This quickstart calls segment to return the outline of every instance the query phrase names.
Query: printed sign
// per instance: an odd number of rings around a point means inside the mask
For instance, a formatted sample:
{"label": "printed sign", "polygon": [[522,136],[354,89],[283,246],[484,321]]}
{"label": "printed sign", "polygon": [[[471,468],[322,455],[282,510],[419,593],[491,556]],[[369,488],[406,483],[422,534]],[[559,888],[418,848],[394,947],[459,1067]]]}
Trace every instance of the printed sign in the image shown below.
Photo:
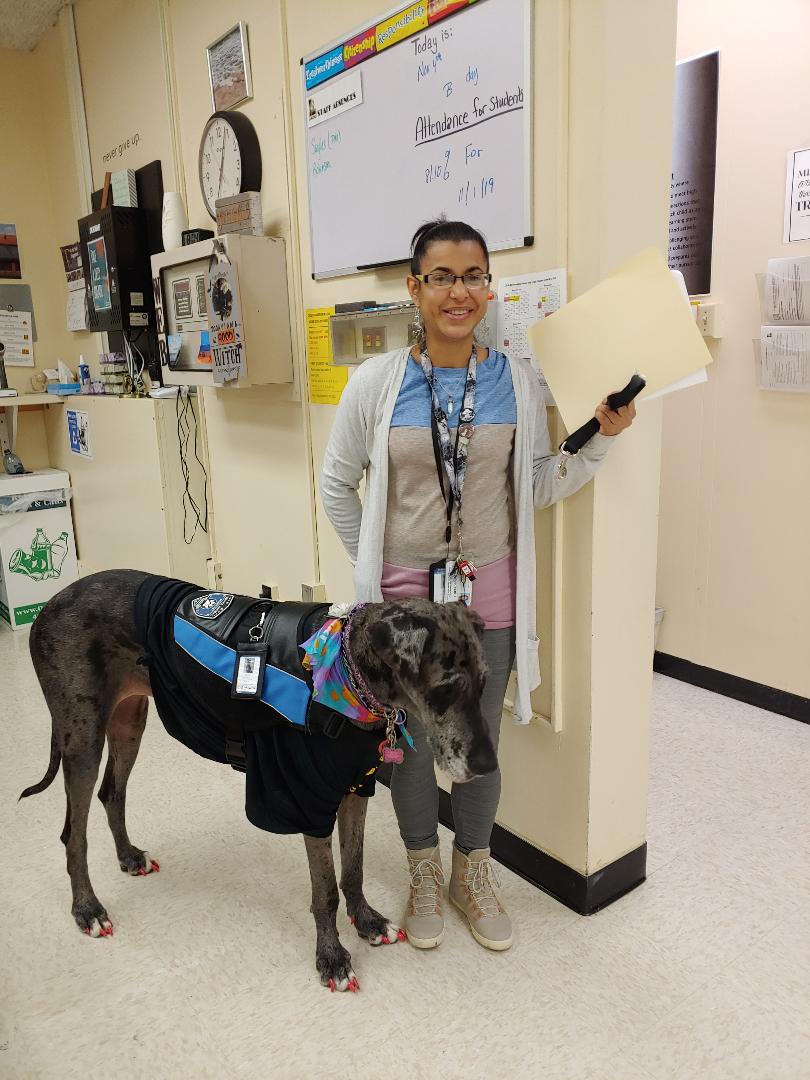
{"label": "printed sign", "polygon": [[109,273],[105,239],[100,237],[87,244],[89,260],[91,295],[94,308],[96,312],[110,311],[112,306],[111,299]]}
{"label": "printed sign", "polygon": [[334,366],[332,362],[333,357],[331,344],[330,319],[334,312],[334,307],[306,310],[307,341],[307,355],[311,404],[337,405],[348,380],[348,368],[343,366]]}
{"label": "printed sign", "polygon": [[433,24],[476,2],[476,0],[419,0],[329,51],[304,62],[304,81],[306,91],[340,74],[345,70],[370,58],[380,51],[408,39]]}
{"label": "printed sign", "polygon": [[325,121],[331,119],[363,103],[361,71],[357,71],[334,82],[330,82],[325,88],[309,95],[307,100],[308,128]]}
{"label": "printed sign", "polygon": [[419,31],[428,28],[427,0],[420,1],[376,26],[376,47],[378,52],[393,45]]}
{"label": "printed sign", "polygon": [[89,430],[89,417],[86,412],[68,409],[66,414],[67,420],[70,452],[92,460]]}
{"label": "printed sign", "polygon": [[787,167],[783,242],[788,243],[810,239],[810,147],[788,152]]}
{"label": "printed sign", "polygon": [[308,90],[343,70],[343,46],[341,45],[325,54],[305,63],[305,85]]}
{"label": "printed sign", "polygon": [[372,28],[343,44],[343,53],[344,67],[348,68],[367,59],[376,52],[376,36],[374,28]]}
{"label": "printed sign", "polygon": [[5,365],[34,366],[34,357],[32,315],[30,311],[9,310],[0,312],[0,341],[3,345],[5,350]]}
{"label": "printed sign", "polygon": [[227,262],[218,262],[209,270],[206,292],[208,317],[210,328],[210,344],[214,382],[220,385],[244,375],[246,370],[237,274],[234,266]]}
{"label": "printed sign", "polygon": [[709,293],[711,289],[711,270],[713,235],[719,58],[719,53],[714,52],[676,65],[673,152],[669,230],[668,266],[683,273],[688,292],[692,295]]}
{"label": "printed sign", "polygon": [[61,576],[62,566],[69,549],[67,532],[63,532],[52,542],[42,528],[37,528],[30,544],[30,552],[21,548],[14,551],[9,560],[8,567],[10,572],[26,576],[36,581],[41,581]]}

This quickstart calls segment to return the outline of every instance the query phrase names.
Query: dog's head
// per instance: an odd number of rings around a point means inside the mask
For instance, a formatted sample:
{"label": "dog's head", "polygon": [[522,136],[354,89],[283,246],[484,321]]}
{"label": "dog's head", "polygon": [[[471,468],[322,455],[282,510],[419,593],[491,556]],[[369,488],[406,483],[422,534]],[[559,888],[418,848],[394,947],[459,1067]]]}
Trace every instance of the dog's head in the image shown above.
{"label": "dog's head", "polygon": [[351,642],[352,655],[379,701],[414,713],[423,725],[437,764],[456,781],[463,782],[497,768],[497,757],[481,713],[481,697],[487,673],[483,647],[483,621],[462,603],[438,604],[422,599],[406,599],[396,602],[366,605],[355,617]]}

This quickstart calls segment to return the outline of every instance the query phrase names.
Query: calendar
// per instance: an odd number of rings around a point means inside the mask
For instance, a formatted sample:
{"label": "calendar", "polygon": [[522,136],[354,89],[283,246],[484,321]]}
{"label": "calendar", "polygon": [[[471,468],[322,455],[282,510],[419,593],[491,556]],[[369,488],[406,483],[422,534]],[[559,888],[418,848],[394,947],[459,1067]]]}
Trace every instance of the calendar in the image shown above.
{"label": "calendar", "polygon": [[500,279],[498,289],[498,348],[512,357],[522,357],[530,361],[538,373],[547,405],[553,405],[554,401],[540,365],[528,341],[527,332],[529,326],[557,312],[566,302],[566,272],[564,268],[549,271]]}

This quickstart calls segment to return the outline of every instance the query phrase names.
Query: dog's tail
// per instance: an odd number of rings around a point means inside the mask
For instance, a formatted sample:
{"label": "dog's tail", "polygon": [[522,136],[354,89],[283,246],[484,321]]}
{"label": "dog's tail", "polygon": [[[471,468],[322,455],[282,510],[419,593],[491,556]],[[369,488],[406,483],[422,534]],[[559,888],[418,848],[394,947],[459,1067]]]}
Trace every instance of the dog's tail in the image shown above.
{"label": "dog's tail", "polygon": [[61,753],[56,744],[56,740],[52,736],[51,745],[51,755],[46,773],[42,780],[37,784],[23,790],[18,800],[40,793],[46,789],[53,781],[56,776],[60,766],[61,760]]}

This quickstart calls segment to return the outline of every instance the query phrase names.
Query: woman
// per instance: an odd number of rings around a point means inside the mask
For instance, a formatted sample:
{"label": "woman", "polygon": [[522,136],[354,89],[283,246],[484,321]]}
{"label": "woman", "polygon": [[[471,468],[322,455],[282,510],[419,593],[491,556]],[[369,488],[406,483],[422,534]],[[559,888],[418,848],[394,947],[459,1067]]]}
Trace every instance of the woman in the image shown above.
{"label": "woman", "polygon": [[[530,692],[539,682],[535,579],[534,512],[576,491],[592,477],[606,453],[610,438],[629,426],[636,412],[633,404],[612,413],[604,401],[595,409],[601,430],[577,456],[563,459],[551,451],[540,383],[531,365],[474,343],[474,330],[486,314],[491,276],[485,239],[467,223],[438,220],[422,226],[413,237],[408,288],[420,315],[420,343],[366,361],[349,381],[340,402],[324,460],[320,489],[325,510],[352,560],[358,601],[379,601],[414,596],[448,599],[463,592],[485,623],[484,645],[489,671],[481,707],[497,749],[506,684],[516,656],[518,694],[523,720],[531,718]],[[391,792],[410,872],[410,892],[404,921],[409,940],[418,948],[435,947],[444,938],[443,874],[438,841],[438,791],[432,758],[417,716],[407,722],[416,748],[394,769]],[[512,924],[494,888],[498,884],[488,849],[502,784],[499,770],[451,789],[456,832],[449,898],[466,916],[475,939],[489,949],[504,950],[512,944]],[[362,505],[357,490],[365,473],[366,486]]]}

